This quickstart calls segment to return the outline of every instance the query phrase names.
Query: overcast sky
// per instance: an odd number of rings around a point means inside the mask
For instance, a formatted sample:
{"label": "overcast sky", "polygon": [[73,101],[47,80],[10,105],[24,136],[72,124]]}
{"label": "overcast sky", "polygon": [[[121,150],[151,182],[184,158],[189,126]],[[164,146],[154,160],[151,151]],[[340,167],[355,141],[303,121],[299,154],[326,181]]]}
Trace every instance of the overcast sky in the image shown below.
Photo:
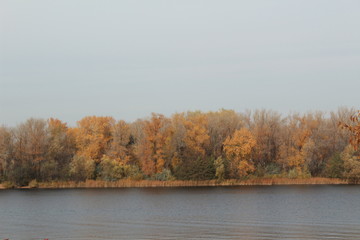
{"label": "overcast sky", "polygon": [[282,0],[233,0],[177,0],[130,0],[126,1],[60,0],[56,1],[0,0],[0,124],[13,126],[31,117],[42,118],[56,117],[73,125],[83,117],[88,115],[111,116],[129,121],[149,116],[153,112],[162,113],[169,116],[173,113],[191,110],[209,111],[224,108],[241,112],[247,109],[257,109],[264,108],[278,111],[285,114],[296,111],[321,110],[326,111],[335,110],[340,106],[360,108],[360,1],[356,0],[300,0],[296,1]]}

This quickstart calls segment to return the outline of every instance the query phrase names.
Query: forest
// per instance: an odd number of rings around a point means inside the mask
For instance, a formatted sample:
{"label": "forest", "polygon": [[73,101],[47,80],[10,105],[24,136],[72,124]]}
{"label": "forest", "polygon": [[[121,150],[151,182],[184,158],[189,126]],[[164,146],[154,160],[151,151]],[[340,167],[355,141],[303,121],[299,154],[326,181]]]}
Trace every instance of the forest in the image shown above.
{"label": "forest", "polygon": [[318,111],[301,114],[293,113],[284,116],[277,112],[269,110],[246,111],[242,113],[224,109],[214,112],[194,111],[174,114],[170,117],[154,113],[149,117],[130,122],[102,116],[87,116],[77,122],[76,126],[72,127],[57,119],[29,119],[15,127],[0,126],[0,182],[13,184],[17,186],[26,186],[32,181],[42,182],[61,181],[80,181],[91,180],[116,181],[121,179],[171,181],[176,180],[215,180],[261,178],[269,177],[298,178],[323,177],[330,178],[360,179],[360,162],[358,149],[360,135],[359,114],[354,110],[343,107],[334,112],[326,113]]}

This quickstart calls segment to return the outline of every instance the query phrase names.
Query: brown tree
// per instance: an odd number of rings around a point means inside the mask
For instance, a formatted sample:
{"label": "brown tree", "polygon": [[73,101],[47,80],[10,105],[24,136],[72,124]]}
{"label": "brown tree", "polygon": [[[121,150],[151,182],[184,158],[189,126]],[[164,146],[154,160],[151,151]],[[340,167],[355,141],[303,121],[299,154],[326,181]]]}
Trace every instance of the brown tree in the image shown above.
{"label": "brown tree", "polygon": [[40,179],[40,168],[42,164],[45,160],[48,146],[48,139],[47,124],[45,120],[39,119],[34,119],[32,118],[21,124],[14,130],[14,154],[12,164],[13,171],[12,172],[11,181],[15,182],[20,185],[24,185],[28,183],[31,179]]}
{"label": "brown tree", "polygon": [[0,181],[5,180],[7,180],[7,176],[9,175],[11,161],[13,158],[14,152],[13,147],[14,149],[14,140],[13,135],[11,129],[4,127],[0,127]]}
{"label": "brown tree", "polygon": [[167,160],[165,152],[166,152],[166,146],[170,139],[172,133],[170,127],[169,120],[162,115],[153,113],[151,119],[145,121],[143,126],[144,136],[137,146],[137,155],[139,159],[142,170],[146,175],[150,175],[162,172],[165,166]]}
{"label": "brown tree", "polygon": [[279,157],[279,152],[281,144],[281,127],[284,121],[279,113],[273,111],[263,110],[256,110],[249,116],[251,120],[250,127],[252,133],[253,133],[257,143],[255,149],[254,160],[253,158],[255,164],[264,168],[265,166],[270,164],[276,162]]}
{"label": "brown tree", "polygon": [[210,140],[208,147],[208,152],[212,154],[216,158],[222,155],[223,149],[223,143],[227,137],[233,134],[235,130],[237,130],[241,128],[243,124],[241,117],[233,110],[228,110],[222,109],[216,112],[211,112],[207,113],[208,127],[208,133]]}
{"label": "brown tree", "polygon": [[69,164],[72,158],[75,153],[75,142],[69,133],[69,128],[68,130],[67,124],[57,119],[51,118],[47,121],[48,127],[48,147],[46,155],[46,160],[41,167],[41,178],[45,180],[64,179],[68,176]]}
{"label": "brown tree", "polygon": [[130,126],[126,122],[121,120],[112,126],[111,133],[112,131],[112,140],[109,148],[107,152],[107,155],[113,159],[117,160],[117,161],[122,163],[125,164],[129,163],[131,160],[131,148],[132,142],[131,137]]}
{"label": "brown tree", "polygon": [[350,144],[357,150],[360,144],[360,111],[358,111],[358,112],[350,117],[350,119],[351,123],[349,124],[342,122],[339,123],[340,127],[341,127],[348,130],[350,133]]}

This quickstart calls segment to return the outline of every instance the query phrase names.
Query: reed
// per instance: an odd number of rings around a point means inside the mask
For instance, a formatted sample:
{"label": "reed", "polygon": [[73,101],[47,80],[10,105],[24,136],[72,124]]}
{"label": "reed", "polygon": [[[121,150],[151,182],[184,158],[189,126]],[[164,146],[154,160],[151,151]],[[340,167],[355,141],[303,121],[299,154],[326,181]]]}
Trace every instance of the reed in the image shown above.
{"label": "reed", "polygon": [[[232,179],[228,179],[220,182],[216,180],[204,180],[200,181],[188,180],[161,181],[151,180],[135,180],[125,179],[117,181],[89,180],[83,182],[69,181],[45,182],[40,182],[35,186],[31,186],[31,188],[49,188],[53,189],[62,188],[113,188],[158,187],[197,187],[220,186],[255,186],[278,185],[325,185],[354,184],[354,182],[346,179],[330,178],[324,178],[317,177],[313,178],[294,179],[288,178],[253,178],[244,180]],[[5,183],[0,184],[0,189],[17,188],[16,186]],[[30,188],[29,186],[20,188]]]}
{"label": "reed", "polygon": [[141,180],[132,180],[126,179],[117,181],[87,180],[83,182],[68,181],[64,182],[46,182],[38,183],[38,188],[118,188],[141,187],[196,187],[219,186],[245,186],[278,185],[308,185],[341,184],[349,184],[350,182],[346,180],[334,178],[309,178],[301,179],[279,178],[252,178],[254,179],[241,180],[233,179],[225,180],[220,182],[216,180],[210,180],[196,181],[192,180],[186,181],[179,180],[169,181]]}

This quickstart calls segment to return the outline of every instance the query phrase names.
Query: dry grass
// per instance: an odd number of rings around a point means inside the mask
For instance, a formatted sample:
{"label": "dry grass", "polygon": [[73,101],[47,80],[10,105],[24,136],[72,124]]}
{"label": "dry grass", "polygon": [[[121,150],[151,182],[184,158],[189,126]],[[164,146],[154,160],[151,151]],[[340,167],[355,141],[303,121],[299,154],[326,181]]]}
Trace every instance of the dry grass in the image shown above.
{"label": "dry grass", "polygon": [[[354,183],[346,180],[334,178],[309,178],[301,179],[279,178],[252,178],[254,179],[241,180],[233,179],[225,180],[221,182],[215,180],[193,181],[184,181],[180,180],[170,181],[138,180],[121,180],[112,182],[97,180],[88,180],[84,182],[67,181],[65,182],[45,182],[37,183],[37,188],[54,188],[52,189],[61,188],[118,188],[141,187],[195,187],[218,186],[248,186],[283,185],[322,185],[329,184],[333,185],[346,184],[350,184]],[[0,183],[0,189],[7,189],[8,187]],[[23,188],[31,188],[29,187],[20,187]]]}
{"label": "dry grass", "polygon": [[121,180],[112,182],[96,180],[88,180],[84,182],[77,182],[73,181],[63,182],[58,182],[38,183],[38,188],[116,188],[139,187],[191,187],[214,186],[225,186],[268,185],[305,185],[328,184],[350,184],[346,180],[330,178],[314,178],[300,179],[278,178],[255,178],[257,179],[239,180],[232,179],[230,180],[226,180],[219,182],[215,180],[195,181],[182,181],[178,180],[174,181],[163,181],[141,180]]}

